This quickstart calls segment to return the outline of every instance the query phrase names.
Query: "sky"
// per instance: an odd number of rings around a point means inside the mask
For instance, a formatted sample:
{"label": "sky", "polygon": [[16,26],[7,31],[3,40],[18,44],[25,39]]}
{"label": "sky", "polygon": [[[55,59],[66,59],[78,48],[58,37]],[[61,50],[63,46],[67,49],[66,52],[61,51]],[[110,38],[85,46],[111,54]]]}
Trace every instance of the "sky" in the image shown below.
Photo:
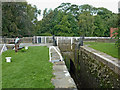
{"label": "sky", "polygon": [[[94,7],[102,7],[106,8],[111,11],[115,13],[118,13],[118,3],[120,0],[26,0],[29,4],[34,5],[36,5],[38,9],[42,10],[42,12],[43,14],[43,10],[46,8],[48,8],[48,11],[51,7],[52,10],[59,6],[61,3],[69,3],[79,5],[88,4],[93,6]],[[38,18],[39,20],[42,19],[42,15],[39,17]]]}

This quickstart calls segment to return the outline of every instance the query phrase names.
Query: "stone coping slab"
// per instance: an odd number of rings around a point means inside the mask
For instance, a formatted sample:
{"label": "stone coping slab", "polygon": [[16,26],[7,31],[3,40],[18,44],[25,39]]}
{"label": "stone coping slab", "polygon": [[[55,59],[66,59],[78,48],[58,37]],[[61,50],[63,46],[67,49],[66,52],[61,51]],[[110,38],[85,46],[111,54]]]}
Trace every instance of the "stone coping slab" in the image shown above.
{"label": "stone coping slab", "polygon": [[68,71],[64,61],[59,61],[61,62],[57,62],[53,63],[53,71],[54,69],[53,73],[55,76],[56,77],[52,78],[52,82],[56,89],[57,88],[71,88],[77,90],[77,89],[76,85],[74,81],[71,77],[69,72]]}

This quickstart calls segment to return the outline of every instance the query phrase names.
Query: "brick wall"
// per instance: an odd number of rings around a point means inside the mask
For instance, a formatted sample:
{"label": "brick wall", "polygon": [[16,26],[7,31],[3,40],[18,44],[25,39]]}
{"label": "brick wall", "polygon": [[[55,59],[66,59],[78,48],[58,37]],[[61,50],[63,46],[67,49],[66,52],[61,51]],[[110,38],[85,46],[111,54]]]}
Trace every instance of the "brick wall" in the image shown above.
{"label": "brick wall", "polygon": [[[113,32],[118,29],[116,28],[110,28],[110,37],[112,37],[114,35]],[[117,34],[116,32],[115,35]]]}

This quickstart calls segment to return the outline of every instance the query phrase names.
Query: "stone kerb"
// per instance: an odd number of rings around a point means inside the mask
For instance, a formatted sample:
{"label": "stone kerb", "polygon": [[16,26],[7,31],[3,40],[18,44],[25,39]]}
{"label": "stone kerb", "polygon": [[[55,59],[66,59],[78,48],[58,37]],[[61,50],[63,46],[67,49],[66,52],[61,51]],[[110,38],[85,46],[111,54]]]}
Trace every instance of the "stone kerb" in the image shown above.
{"label": "stone kerb", "polygon": [[113,57],[106,54],[98,51],[86,46],[81,46],[80,50],[81,48],[81,52],[82,51],[88,54],[89,55],[91,55],[93,59],[98,60],[106,65],[112,70],[116,73],[120,75],[120,61],[118,59],[114,58]]}

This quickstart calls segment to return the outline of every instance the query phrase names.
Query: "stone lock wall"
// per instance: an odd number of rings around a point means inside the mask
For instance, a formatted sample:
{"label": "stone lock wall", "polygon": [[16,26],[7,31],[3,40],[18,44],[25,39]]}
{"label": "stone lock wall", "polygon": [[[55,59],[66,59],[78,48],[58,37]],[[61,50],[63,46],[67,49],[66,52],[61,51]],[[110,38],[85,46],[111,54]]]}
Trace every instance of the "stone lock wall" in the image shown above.
{"label": "stone lock wall", "polygon": [[[70,72],[72,72],[72,75],[75,81],[78,88],[120,88],[120,75],[116,73],[115,72],[115,71],[110,68],[107,64],[103,62],[104,60],[99,58],[98,56],[93,54],[93,53],[88,51],[83,47],[78,48],[76,44],[73,44],[73,48],[71,50],[70,47],[71,46],[63,47],[67,44],[59,44],[59,47],[64,58],[64,60]],[[70,48],[67,48],[68,47]]]}
{"label": "stone lock wall", "polygon": [[[120,75],[116,73],[112,70],[105,64],[103,62],[99,61],[97,56],[93,55],[93,53],[87,51],[83,48],[82,47],[77,51],[79,51],[79,55],[78,64],[80,65],[80,69],[79,70],[76,68],[77,70],[76,75],[77,73],[77,78],[82,80],[81,81],[82,83],[88,87],[97,88],[120,88]],[[86,84],[87,82],[87,86]]]}
{"label": "stone lock wall", "polygon": [[[81,47],[79,51],[79,58],[80,68],[80,72],[79,70],[80,75],[77,76],[81,77],[85,77],[86,79],[85,78],[86,82],[85,80],[84,83],[88,83],[89,87],[93,87],[97,88],[95,87],[110,88],[120,88],[120,76],[110,69],[108,66],[97,60],[97,56],[95,56],[93,57],[92,53],[86,51]],[[89,81],[91,82],[88,82]]]}

